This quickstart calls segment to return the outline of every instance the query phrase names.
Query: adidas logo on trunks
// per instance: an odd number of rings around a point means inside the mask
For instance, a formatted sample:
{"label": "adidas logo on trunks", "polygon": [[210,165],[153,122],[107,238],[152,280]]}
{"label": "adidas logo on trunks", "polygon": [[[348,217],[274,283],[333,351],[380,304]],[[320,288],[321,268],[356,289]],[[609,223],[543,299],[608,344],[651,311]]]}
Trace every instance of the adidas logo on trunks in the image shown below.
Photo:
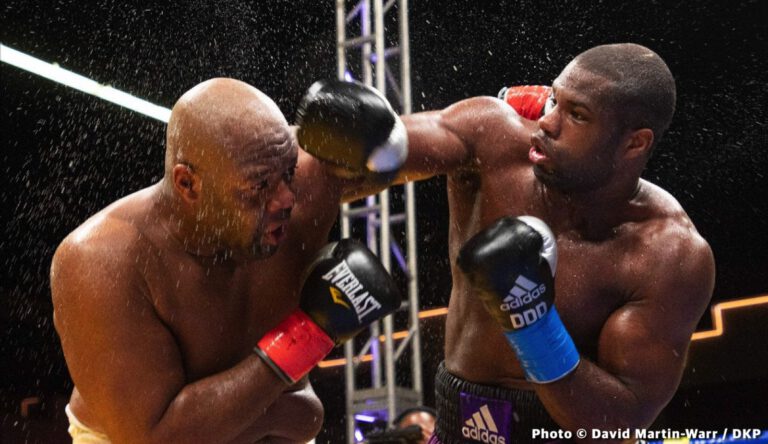
{"label": "adidas logo on trunks", "polygon": [[498,434],[499,430],[489,409],[487,404],[482,406],[472,414],[470,418],[466,420],[462,429],[462,435],[466,438],[487,444],[506,444],[506,439]]}

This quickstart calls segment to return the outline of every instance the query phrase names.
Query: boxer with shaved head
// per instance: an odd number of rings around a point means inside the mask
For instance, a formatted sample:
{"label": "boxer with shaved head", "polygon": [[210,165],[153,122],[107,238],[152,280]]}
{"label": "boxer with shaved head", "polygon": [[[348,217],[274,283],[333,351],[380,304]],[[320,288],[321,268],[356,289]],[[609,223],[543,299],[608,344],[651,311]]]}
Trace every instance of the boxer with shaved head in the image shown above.
{"label": "boxer with shaved head", "polygon": [[[362,162],[357,170],[350,164],[340,176],[338,163],[312,157],[298,147],[294,132],[274,102],[256,88],[236,80],[219,78],[203,82],[184,94],[174,106],[168,124],[164,176],[158,183],[116,201],[87,220],[62,241],[54,257],[51,274],[55,324],[75,387],[67,410],[73,442],[190,443],[307,442],[322,428],[323,410],[305,376],[332,348],[399,306],[399,295],[391,278],[369,250],[349,239],[326,245],[341,199],[366,175],[376,174],[369,167],[393,173],[405,157],[404,133],[385,148],[365,145],[388,163],[367,160],[364,154],[353,154]],[[373,125],[387,139],[398,120],[384,99],[365,102],[380,115],[389,116],[384,126]],[[354,106],[357,96],[370,91],[356,84],[344,100]],[[354,139],[343,127],[340,132],[348,142]]]}
{"label": "boxer with shaved head", "polygon": [[649,426],[673,395],[680,381],[691,335],[713,292],[714,264],[712,252],[678,202],[668,192],[640,177],[649,157],[669,125],[675,108],[675,81],[663,60],[648,48],[634,44],[601,45],[584,52],[567,65],[541,98],[539,89],[503,91],[502,99],[519,107],[519,113],[502,100],[484,97],[465,99],[441,111],[424,112],[402,117],[409,137],[409,157],[398,179],[404,182],[446,173],[450,214],[449,252],[454,280],[446,326],[445,359],[437,374],[438,423],[433,441],[447,444],[471,442],[519,443],[531,441],[533,429],[558,430],[640,428]]}

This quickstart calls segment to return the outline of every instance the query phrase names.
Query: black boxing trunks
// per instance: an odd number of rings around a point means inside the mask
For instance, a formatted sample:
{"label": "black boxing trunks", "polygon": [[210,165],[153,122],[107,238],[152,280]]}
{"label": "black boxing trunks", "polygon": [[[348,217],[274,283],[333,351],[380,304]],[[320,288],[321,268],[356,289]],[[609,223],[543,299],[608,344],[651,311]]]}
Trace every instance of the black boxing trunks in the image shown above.
{"label": "black boxing trunks", "polygon": [[494,444],[543,443],[541,439],[533,440],[532,429],[558,430],[560,428],[551,418],[533,391],[519,390],[476,384],[464,380],[449,373],[443,361],[438,367],[435,385],[436,394],[437,420],[435,432],[429,442],[431,444]]}

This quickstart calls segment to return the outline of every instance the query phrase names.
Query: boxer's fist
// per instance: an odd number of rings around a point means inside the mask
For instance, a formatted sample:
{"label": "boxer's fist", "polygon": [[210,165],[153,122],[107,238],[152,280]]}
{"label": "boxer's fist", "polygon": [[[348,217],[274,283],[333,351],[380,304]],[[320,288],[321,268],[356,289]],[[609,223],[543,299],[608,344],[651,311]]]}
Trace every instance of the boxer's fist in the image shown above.
{"label": "boxer's fist", "polygon": [[551,93],[551,88],[547,86],[529,85],[523,86],[504,87],[498,94],[498,98],[504,101],[514,108],[517,113],[522,117],[531,120],[538,120],[546,112],[545,108],[549,97]]}
{"label": "boxer's fist", "polygon": [[553,304],[555,295],[554,281],[557,259],[557,251],[555,239],[549,227],[542,220],[529,216],[523,216],[516,218],[504,217],[469,240],[462,248],[457,259],[458,266],[466,276],[486,308],[503,329],[529,380],[540,383],[552,382],[570,373],[579,362],[579,355]]}
{"label": "boxer's fist", "polygon": [[387,101],[379,92],[358,82],[334,81],[319,81],[311,86],[299,105],[297,113],[297,137],[299,145],[307,152],[320,159],[337,167],[350,176],[381,176],[383,181],[392,179],[407,157],[407,136],[404,126]]}
{"label": "boxer's fist", "polygon": [[554,298],[554,276],[557,259],[557,252],[553,235],[547,226],[540,220],[532,217],[523,216],[519,218],[504,217],[469,240],[461,249],[457,261],[460,268],[464,272],[489,311],[505,330],[515,330],[524,328],[544,316],[553,304]]}
{"label": "boxer's fist", "polygon": [[399,307],[401,300],[399,291],[392,278],[375,255],[363,245],[351,239],[345,239],[322,248],[312,263],[305,278],[299,306],[338,344],[350,339],[366,326],[390,313]]}
{"label": "boxer's fist", "polygon": [[346,239],[325,246],[317,255],[304,274],[299,308],[259,341],[255,350],[288,384],[298,380],[313,368],[336,345],[345,342],[367,326],[398,308],[401,301],[400,293],[391,277],[373,253],[356,241]]}

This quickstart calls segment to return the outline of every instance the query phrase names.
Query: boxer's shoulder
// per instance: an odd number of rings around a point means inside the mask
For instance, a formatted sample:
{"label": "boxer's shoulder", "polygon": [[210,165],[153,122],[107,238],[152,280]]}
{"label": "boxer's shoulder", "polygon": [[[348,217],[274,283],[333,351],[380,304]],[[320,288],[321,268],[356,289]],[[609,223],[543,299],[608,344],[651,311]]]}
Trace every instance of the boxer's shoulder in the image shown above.
{"label": "boxer's shoulder", "polygon": [[530,125],[536,125],[521,118],[514,110],[499,99],[487,96],[480,96],[462,100],[444,109],[442,115],[443,124],[461,133],[462,136],[473,139],[479,139],[496,138],[505,139],[517,134],[524,135],[529,142],[530,138]]}
{"label": "boxer's shoulder", "polygon": [[677,249],[688,250],[693,247],[703,247],[707,245],[703,237],[699,234],[690,218],[678,201],[668,192],[660,187],[641,179],[641,189],[635,201],[639,215],[636,221],[631,221],[629,225],[634,227],[634,238],[640,243],[639,247],[648,250],[656,250],[673,251]]}
{"label": "boxer's shoulder", "polygon": [[135,257],[134,255],[140,252],[147,252],[153,243],[153,238],[158,237],[152,233],[160,227],[151,227],[152,223],[142,216],[139,220],[132,218],[128,218],[108,212],[104,212],[94,215],[68,235],[63,243],[83,254],[96,255],[107,254],[113,261],[123,256]]}
{"label": "boxer's shoulder", "polygon": [[142,306],[146,297],[143,274],[137,264],[137,260],[140,256],[135,240],[139,239],[138,233],[128,224],[115,222],[103,215],[97,215],[71,233],[58,247],[52,261],[50,278],[52,298],[57,319],[58,328],[64,328],[68,332],[90,330],[92,326],[80,326],[80,320],[100,316],[109,317],[104,308],[137,302]]}
{"label": "boxer's shoulder", "polygon": [[705,273],[709,267],[708,263],[713,262],[711,249],[707,242],[697,231],[688,217],[684,214],[670,214],[657,217],[640,224],[629,237],[624,254],[634,266],[636,276],[641,275],[643,271],[663,275],[671,273],[680,273],[679,278],[684,279],[692,273]]}
{"label": "boxer's shoulder", "polygon": [[[680,294],[682,298],[691,301],[708,299],[711,295],[711,288],[714,278],[714,260],[711,248],[704,238],[699,234],[691,220],[674,197],[663,189],[644,181],[645,216],[633,223],[629,223],[622,250],[627,268],[633,272],[627,274],[635,277],[633,283],[637,285],[635,296],[643,298],[648,297],[668,298],[670,292]],[[647,276],[657,276],[652,280],[648,281]]]}
{"label": "boxer's shoulder", "polygon": [[536,130],[536,122],[523,119],[509,106],[497,98],[489,97],[473,97],[456,103],[442,111],[441,122],[444,127],[456,135],[472,150],[472,162],[468,165],[471,170],[494,174],[515,166],[523,167],[528,165],[528,154],[531,133]]}
{"label": "boxer's shoulder", "polygon": [[54,255],[52,265],[52,282],[57,277],[69,282],[72,276],[85,276],[95,279],[106,279],[114,283],[120,280],[142,279],[137,264],[142,263],[152,249],[149,237],[137,220],[144,220],[146,215],[126,208],[126,204],[131,201],[124,198],[105,208],[88,219],[65,237],[58,247]]}
{"label": "boxer's shoulder", "polygon": [[108,213],[100,212],[93,216],[69,234],[60,244],[55,257],[66,257],[72,259],[79,258],[91,260],[103,260],[107,262],[113,262],[123,256],[133,253],[140,243],[142,236],[136,226],[126,220],[114,217]]}

